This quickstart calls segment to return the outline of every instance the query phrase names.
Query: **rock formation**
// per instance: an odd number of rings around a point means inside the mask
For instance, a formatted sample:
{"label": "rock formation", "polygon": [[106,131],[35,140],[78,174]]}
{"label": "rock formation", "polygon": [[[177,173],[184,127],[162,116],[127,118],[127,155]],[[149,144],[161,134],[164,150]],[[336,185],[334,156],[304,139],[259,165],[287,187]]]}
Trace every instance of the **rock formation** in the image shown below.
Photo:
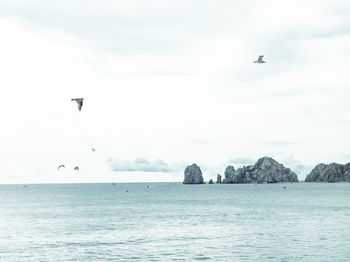
{"label": "rock formation", "polygon": [[209,181],[209,184],[214,184],[213,180],[211,178]]}
{"label": "rock formation", "polygon": [[235,170],[233,166],[228,166],[225,171],[225,177],[223,183],[229,184],[227,183],[233,183],[235,174]]}
{"label": "rock formation", "polygon": [[186,168],[184,172],[184,179],[183,184],[204,184],[204,179],[203,181],[202,173],[200,167],[195,164],[193,164],[191,165],[186,167]]}
{"label": "rock formation", "polygon": [[336,163],[332,163],[328,165],[321,163],[316,166],[307,176],[304,182],[350,182],[350,163],[344,165]]}
{"label": "rock formation", "polygon": [[219,174],[217,174],[217,178],[216,183],[220,184],[222,182],[221,179],[221,175]]}
{"label": "rock formation", "polygon": [[242,168],[238,168],[235,174],[234,178],[233,183],[246,183],[246,178],[245,180],[247,168],[244,165]]}
{"label": "rock formation", "polygon": [[298,182],[297,175],[288,168],[284,167],[284,166],[273,159],[269,157],[263,157],[258,160],[254,165],[243,166],[235,171],[232,166],[228,166],[225,171],[225,176],[224,183],[266,183],[289,182]]}

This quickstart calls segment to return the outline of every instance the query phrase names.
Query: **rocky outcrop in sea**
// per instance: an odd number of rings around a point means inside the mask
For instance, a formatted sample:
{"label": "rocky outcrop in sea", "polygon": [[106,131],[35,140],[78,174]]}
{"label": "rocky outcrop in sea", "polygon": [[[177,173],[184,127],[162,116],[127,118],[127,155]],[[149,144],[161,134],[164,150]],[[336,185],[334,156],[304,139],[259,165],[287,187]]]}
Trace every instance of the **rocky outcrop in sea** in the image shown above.
{"label": "rocky outcrop in sea", "polygon": [[330,182],[328,183],[335,182],[350,182],[350,163],[348,163],[344,165],[336,163],[332,163],[328,165],[323,163],[316,165],[316,166],[306,177],[305,182]]}
{"label": "rocky outcrop in sea", "polygon": [[290,182],[299,182],[296,174],[288,168],[285,167],[270,157],[261,158],[253,165],[244,166],[235,170],[233,166],[228,166],[225,171],[225,178],[223,183],[267,183]]}
{"label": "rocky outcrop in sea", "polygon": [[184,172],[184,179],[183,184],[204,184],[204,180],[203,179],[201,170],[199,166],[198,166],[194,163],[193,165],[187,166]]}
{"label": "rocky outcrop in sea", "polygon": [[220,179],[222,179],[220,174],[217,174],[217,178],[216,183],[219,184],[223,181]]}
{"label": "rocky outcrop in sea", "polygon": [[235,168],[232,166],[228,166],[225,170],[224,175],[225,173],[225,178],[223,179],[223,183],[227,184],[229,183],[233,183],[234,179],[235,172]]}
{"label": "rocky outcrop in sea", "polygon": [[213,180],[211,178],[209,181],[209,184],[214,184]]}

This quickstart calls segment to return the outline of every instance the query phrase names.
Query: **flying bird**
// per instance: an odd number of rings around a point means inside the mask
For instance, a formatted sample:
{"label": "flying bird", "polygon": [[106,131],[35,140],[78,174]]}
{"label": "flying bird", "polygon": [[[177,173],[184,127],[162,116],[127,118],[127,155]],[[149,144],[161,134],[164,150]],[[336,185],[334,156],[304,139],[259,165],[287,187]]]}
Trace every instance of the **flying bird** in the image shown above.
{"label": "flying bird", "polygon": [[74,170],[78,171],[79,169],[79,167],[77,166],[73,168],[75,169]]}
{"label": "flying bird", "polygon": [[65,165],[60,165],[58,168],[58,170],[62,167],[66,168],[65,167]]}
{"label": "flying bird", "polygon": [[83,107],[83,102],[84,98],[72,98],[71,101],[76,101],[77,102],[79,111],[81,111],[82,105]]}
{"label": "flying bird", "polygon": [[97,151],[93,148],[91,148],[93,152]]}
{"label": "flying bird", "polygon": [[260,55],[258,59],[259,60],[254,61],[254,63],[266,63],[266,62],[262,60],[264,56],[265,55]]}

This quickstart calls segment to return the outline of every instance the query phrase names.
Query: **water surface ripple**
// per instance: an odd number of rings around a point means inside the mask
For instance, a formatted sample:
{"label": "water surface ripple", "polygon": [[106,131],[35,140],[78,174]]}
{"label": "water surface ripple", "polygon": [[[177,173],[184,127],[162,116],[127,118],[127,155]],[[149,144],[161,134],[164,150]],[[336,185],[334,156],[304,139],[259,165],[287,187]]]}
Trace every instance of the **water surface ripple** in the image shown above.
{"label": "water surface ripple", "polygon": [[0,185],[0,261],[208,261],[350,261],[350,183],[328,184],[315,183],[248,185],[183,185],[179,183],[135,183],[131,184],[83,184],[21,185]]}

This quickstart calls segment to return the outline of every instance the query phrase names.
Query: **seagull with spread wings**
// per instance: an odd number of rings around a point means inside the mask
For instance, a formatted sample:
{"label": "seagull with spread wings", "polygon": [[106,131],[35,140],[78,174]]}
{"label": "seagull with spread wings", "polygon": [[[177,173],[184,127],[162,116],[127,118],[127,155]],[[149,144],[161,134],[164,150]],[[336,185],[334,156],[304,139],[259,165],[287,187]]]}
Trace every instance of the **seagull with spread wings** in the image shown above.
{"label": "seagull with spread wings", "polygon": [[82,105],[83,107],[83,102],[84,98],[72,98],[71,101],[76,101],[77,102],[79,111],[81,111]]}
{"label": "seagull with spread wings", "polygon": [[62,167],[66,168],[65,167],[65,165],[60,165],[58,168],[58,170]]}
{"label": "seagull with spread wings", "polygon": [[260,55],[258,59],[259,60],[254,61],[254,63],[266,63],[266,62],[262,60],[264,56],[265,55]]}

